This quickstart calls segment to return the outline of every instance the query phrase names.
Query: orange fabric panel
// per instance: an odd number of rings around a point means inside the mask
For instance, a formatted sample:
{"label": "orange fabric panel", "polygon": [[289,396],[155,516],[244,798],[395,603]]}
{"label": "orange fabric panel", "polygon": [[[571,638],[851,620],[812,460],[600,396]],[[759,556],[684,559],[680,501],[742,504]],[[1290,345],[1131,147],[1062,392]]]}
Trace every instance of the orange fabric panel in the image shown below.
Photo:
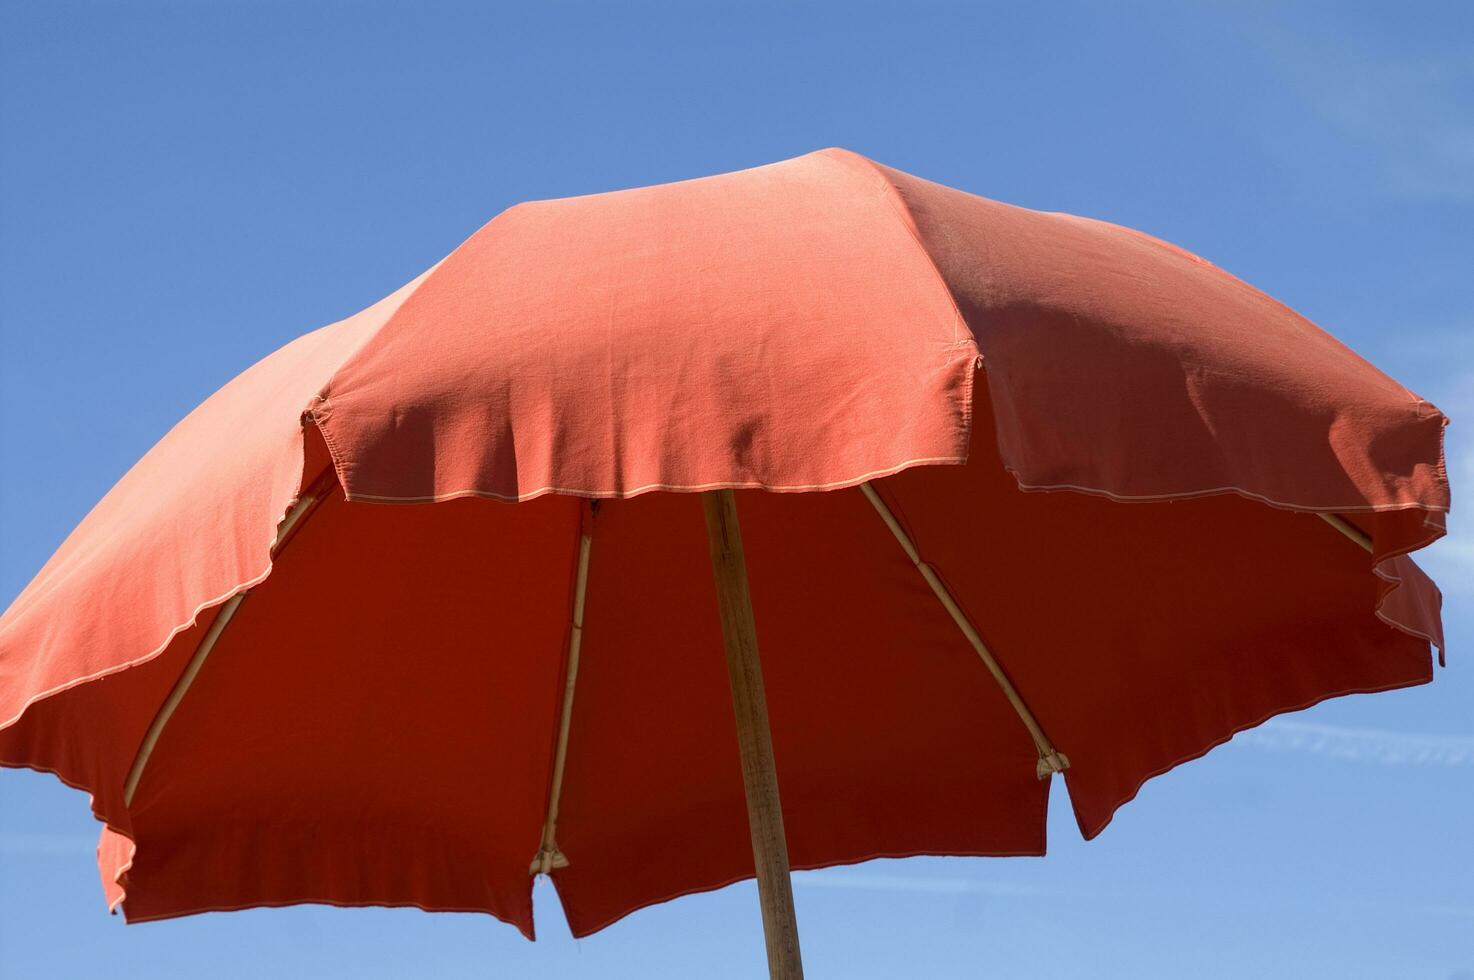
{"label": "orange fabric panel", "polygon": [[538,845],[551,762],[580,519],[577,501],[553,497],[519,508],[476,500],[422,507],[346,504],[335,496],[293,538],[273,576],[248,597],[168,726],[145,772],[130,810],[138,853],[125,879],[128,917],[134,921],[202,910],[318,900],[346,904],[400,904],[489,911],[531,933],[529,862]]}
{"label": "orange fabric panel", "polygon": [[967,321],[985,363],[1002,460],[1025,487],[1081,489],[1123,497],[1178,497],[1229,490],[1277,504],[1354,512],[1408,508],[1447,509],[1448,498],[1441,444],[1443,415],[1296,312],[1195,255],[1131,229],[1065,214],[1037,212],[991,201],[882,167]]}

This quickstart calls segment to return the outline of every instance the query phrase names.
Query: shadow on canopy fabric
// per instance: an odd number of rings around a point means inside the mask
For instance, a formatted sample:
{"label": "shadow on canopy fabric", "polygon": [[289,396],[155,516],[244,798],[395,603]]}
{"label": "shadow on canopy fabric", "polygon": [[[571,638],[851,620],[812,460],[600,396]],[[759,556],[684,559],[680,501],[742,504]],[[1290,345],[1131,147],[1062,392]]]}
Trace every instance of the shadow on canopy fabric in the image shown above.
{"label": "shadow on canopy fabric", "polygon": [[[109,902],[137,922],[207,910],[308,902],[488,911],[532,936],[530,859],[539,847],[552,779],[580,535],[592,534],[582,649],[557,831],[568,865],[551,871],[575,935],[586,935],[643,906],[754,873],[698,490],[735,486],[739,495],[790,853],[798,869],[910,854],[1042,855],[1049,780],[1035,779],[1035,746],[978,658],[857,485],[869,481],[949,589],[1070,765],[1065,778],[1082,833],[1094,837],[1144,782],[1272,715],[1338,695],[1426,683],[1440,635],[1438,591],[1406,555],[1441,535],[1449,502],[1440,413],[1299,316],[1204,261],[1128,228],[996,204],[829,149],[768,167],[671,185],[520,205],[500,215],[433,269],[365,312],[301,338],[249,369],[179,424],[101,501],[0,620],[0,758],[87,790],[104,829],[98,858]],[[250,590],[156,745],[130,804],[123,789],[146,731],[228,598]],[[317,503],[272,561],[276,526],[308,487]],[[1371,539],[1370,555],[1315,516],[1341,514]]]}

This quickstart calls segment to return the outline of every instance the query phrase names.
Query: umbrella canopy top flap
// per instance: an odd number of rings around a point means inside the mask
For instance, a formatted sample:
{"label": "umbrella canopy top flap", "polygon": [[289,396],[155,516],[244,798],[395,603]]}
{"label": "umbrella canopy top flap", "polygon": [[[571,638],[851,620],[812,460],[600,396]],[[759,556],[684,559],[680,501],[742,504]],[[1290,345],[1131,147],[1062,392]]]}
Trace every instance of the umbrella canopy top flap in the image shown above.
{"label": "umbrella canopy top flap", "polygon": [[916,178],[833,148],[769,166],[680,183],[515,206],[488,223],[441,264],[329,381],[312,408],[351,499],[421,500],[472,494],[521,500],[550,490],[596,496],[733,486],[805,491],[850,484],[916,463],[958,462],[966,457],[973,366],[985,362],[1003,459],[1025,487],[1085,490],[1130,499],[1235,492],[1286,507],[1359,512],[1448,509],[1441,414],[1307,320],[1200,258],[1134,231],[1092,220],[1008,206]]}
{"label": "umbrella canopy top flap", "polygon": [[[890,502],[1003,659],[1075,766],[1070,771],[1082,828],[1096,833],[1144,778],[1221,741],[1240,727],[1331,694],[1425,680],[1426,644],[1441,643],[1437,590],[1405,554],[1443,533],[1442,415],[1309,322],[1198,258],[1149,237],[1088,219],[1022,210],[935,185],[835,149],[727,176],[512,207],[439,264],[365,312],[298,339],[247,370],[165,435],[84,520],[0,620],[0,763],[53,771],[91,794],[109,830],[101,857],[111,900],[120,900],[136,834],[161,843],[139,851],[134,901],[143,917],[209,907],[214,866],[177,842],[203,832],[185,801],[236,825],[229,808],[291,811],[336,760],[305,755],[289,736],[320,723],[309,743],[364,742],[392,730],[369,713],[360,730],[329,715],[329,685],[348,679],[385,712],[489,692],[541,692],[498,719],[548,749],[509,762],[492,738],[445,764],[484,774],[496,762],[516,811],[497,811],[519,835],[508,843],[479,823],[495,802],[476,795],[442,835],[420,842],[451,880],[457,867],[512,868],[496,885],[399,880],[383,835],[346,805],[342,851],[299,852],[301,836],[283,835],[275,865],[247,838],[192,837],[190,846],[260,871],[233,901],[419,902],[486,909],[531,930],[524,872],[536,841],[580,520],[577,501],[550,497],[515,509],[469,501],[434,508],[352,507],[348,501],[525,500],[547,494],[629,498],[651,490],[833,490],[891,475]],[[956,751],[951,765],[909,791],[955,804],[953,776],[979,746],[1007,744],[1008,766],[977,770],[969,807],[1006,795],[1022,816],[999,804],[989,836],[973,824],[912,826],[894,853],[1035,853],[1042,850],[1044,789],[1034,782],[1030,743],[995,692],[980,684],[973,654],[857,492],[749,504],[765,652],[782,690],[796,690],[835,656],[832,671],[927,650],[956,710],[936,712],[930,739]],[[1159,600],[1196,570],[1196,596],[1212,592],[1214,576],[1248,584],[1217,597],[1294,633],[1284,648],[1328,642],[1320,620],[1345,621],[1358,666],[1302,663],[1293,683],[1235,693],[1249,633],[1214,648],[1227,693],[1184,687],[1178,702],[1191,718],[1179,739],[1156,731],[1129,752],[1103,744],[1109,720],[1082,712],[1033,650],[1080,655],[1081,703],[1099,703],[1090,628],[1173,656],[1191,604],[1137,618],[1132,597],[1092,586],[1093,559],[1108,555],[1121,581],[1159,582]],[[686,610],[691,644],[713,643],[701,551],[670,544],[662,562],[650,543],[692,525],[691,498],[652,498],[608,510],[591,572],[589,690],[573,720],[573,739],[603,711],[614,724],[647,686],[607,657],[616,642],[652,660],[652,678],[700,660],[668,633]],[[635,753],[600,769],[593,750],[570,750],[569,817],[559,844],[584,856],[558,881],[583,931],[642,904],[692,889],[644,863],[626,870],[617,894],[592,880],[656,824],[579,825],[647,767]],[[794,861],[801,867],[879,854],[863,833],[866,819],[902,827],[904,814],[878,815],[872,800],[851,800],[843,828],[825,826],[843,787],[826,776],[811,708],[775,695],[777,753],[815,752],[810,782],[795,768]],[[204,638],[258,587],[172,726],[131,810],[124,783],[161,705]],[[456,782],[399,744],[330,783],[349,798],[367,785],[416,788],[426,798]],[[879,672],[833,696],[834,722],[924,704],[934,688]],[[527,621],[498,621],[507,654],[471,658],[483,674],[458,687],[459,635],[493,599]],[[734,786],[651,782],[650,796],[731,813]],[[330,496],[272,574],[273,540],[312,486]],[[1285,511],[1345,514],[1370,539],[1371,557]],[[312,710],[248,668],[266,663],[314,680]],[[751,873],[726,850],[692,858],[706,888]],[[812,631],[806,608],[856,609],[849,644]],[[694,739],[725,697],[718,673],[686,709]],[[270,704],[289,722],[242,741],[209,730],[211,717],[254,731]],[[320,878],[342,886],[331,895],[270,872],[325,861]],[[1309,569],[1272,574],[1273,544],[1291,535]],[[1127,568],[1142,540],[1155,555],[1195,536],[1171,566]],[[1094,621],[1049,612],[1056,595],[1093,596]],[[189,790],[201,760],[233,760],[208,790]],[[927,753],[894,751],[898,787]],[[645,559],[661,590],[623,571]],[[1178,505],[1174,524],[1149,501],[1205,499]],[[1016,577],[1017,553],[1049,556]],[[1003,736],[977,726],[981,699]],[[535,567],[491,543],[543,555]],[[1012,554],[985,555],[988,542],[1013,541]],[[393,617],[409,594],[420,616]]]}
{"label": "umbrella canopy top flap", "polygon": [[515,206],[493,219],[440,264],[379,332],[339,369],[309,411],[330,448],[349,499],[419,501],[474,495],[519,501],[550,492],[622,498],[650,490],[690,491],[732,486],[803,492],[849,485],[919,463],[957,463],[967,458],[968,410],[977,349],[953,301],[873,170],[855,168],[843,157],[819,153],[773,165],[687,182]]}

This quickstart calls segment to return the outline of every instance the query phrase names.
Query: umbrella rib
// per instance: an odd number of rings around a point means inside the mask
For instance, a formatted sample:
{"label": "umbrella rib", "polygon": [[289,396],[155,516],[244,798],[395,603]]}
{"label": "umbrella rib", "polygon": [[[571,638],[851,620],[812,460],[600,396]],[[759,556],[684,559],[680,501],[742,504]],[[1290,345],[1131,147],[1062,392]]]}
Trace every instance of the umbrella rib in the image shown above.
{"label": "umbrella rib", "polygon": [[539,849],[529,868],[530,875],[547,874],[553,869],[567,867],[568,861],[556,844],[556,824],[558,818],[580,654],[589,562],[592,542],[592,518],[598,502],[583,501],[584,517],[580,539],[566,663],[566,674],[561,706],[558,733],[544,825]]}
{"label": "umbrella rib", "polygon": [[1370,537],[1346,520],[1338,515],[1324,512],[1318,512],[1318,516],[1369,553],[1373,552],[1373,543]]}
{"label": "umbrella rib", "polygon": [[[252,590],[248,589],[232,596],[225,602],[171,690],[158,710],[137,751],[124,784],[124,806],[131,806],[139,782],[162,733],[228,625]],[[278,526],[269,554],[274,559],[286,545],[303,519],[323,498],[326,485],[334,476],[330,472],[301,495]]]}
{"label": "umbrella rib", "polygon": [[946,586],[929,564],[922,560],[914,543],[888,506],[870,483],[866,482],[859,487],[884,521],[903,549],[974,649],[1027,729],[1039,753],[1036,774],[1040,780],[1069,767],[1069,759],[1054,747],[1020,695]]}

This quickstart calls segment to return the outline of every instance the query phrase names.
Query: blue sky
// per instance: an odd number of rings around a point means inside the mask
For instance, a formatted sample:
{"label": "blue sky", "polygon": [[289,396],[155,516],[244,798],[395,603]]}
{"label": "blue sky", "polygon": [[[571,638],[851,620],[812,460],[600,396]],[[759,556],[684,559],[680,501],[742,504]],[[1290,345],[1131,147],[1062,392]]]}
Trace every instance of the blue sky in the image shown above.
{"label": "blue sky", "polygon": [[[734,170],[835,144],[986,197],[1127,223],[1190,248],[1298,308],[1450,414],[1449,457],[1457,498],[1474,485],[1474,5],[1462,4],[762,4],[136,3],[0,0],[0,602],[8,604],[91,505],[176,420],[235,373],[293,336],[362,308],[427,268],[498,211],[521,199],[571,195]],[[888,861],[797,876],[795,893],[810,976],[1474,978],[1474,673],[1474,535],[1456,503],[1451,535],[1423,561],[1444,586],[1450,662],[1430,687],[1326,704],[1246,736],[1150,784],[1099,839],[1085,846],[1056,792],[1048,859]],[[97,835],[84,796],[38,774],[0,771],[0,977],[389,977],[758,976],[764,963],[755,892],[749,883],[650,909],[580,943],[569,938],[551,889],[538,886],[539,943],[487,918],[396,910],[293,909],[210,915],[127,928],[105,914],[91,852]]]}

